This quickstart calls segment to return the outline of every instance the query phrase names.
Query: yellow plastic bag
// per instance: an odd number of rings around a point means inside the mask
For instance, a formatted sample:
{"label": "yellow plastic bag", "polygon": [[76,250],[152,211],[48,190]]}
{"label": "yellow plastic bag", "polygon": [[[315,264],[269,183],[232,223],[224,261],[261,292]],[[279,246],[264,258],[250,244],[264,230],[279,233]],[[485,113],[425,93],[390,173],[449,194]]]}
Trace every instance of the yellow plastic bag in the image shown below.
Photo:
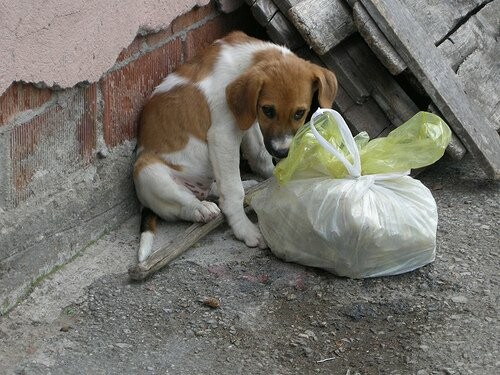
{"label": "yellow plastic bag", "polygon": [[[388,136],[369,140],[367,132],[363,132],[354,137],[359,150],[361,163],[361,175],[379,174],[401,172],[430,165],[442,157],[451,137],[451,132],[448,126],[440,117],[428,112],[419,112],[404,124],[390,132]],[[307,122],[299,131],[294,138],[290,148],[288,157],[280,162],[275,169],[274,174],[281,185],[292,179],[310,178],[327,175],[336,178],[343,178],[349,174],[341,161],[333,156],[319,144]],[[352,158],[347,151],[338,126],[333,116],[328,113],[324,113],[315,119],[315,127],[321,136],[344,155],[352,162]]]}

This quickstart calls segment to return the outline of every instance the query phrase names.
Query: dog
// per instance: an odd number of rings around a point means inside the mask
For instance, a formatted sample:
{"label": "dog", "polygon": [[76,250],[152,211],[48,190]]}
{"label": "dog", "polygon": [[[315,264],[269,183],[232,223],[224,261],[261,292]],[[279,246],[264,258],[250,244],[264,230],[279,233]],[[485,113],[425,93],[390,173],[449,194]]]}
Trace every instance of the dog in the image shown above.
{"label": "dog", "polygon": [[[286,157],[294,134],[304,123],[315,94],[321,107],[331,107],[337,92],[337,81],[334,73],[299,57],[285,47],[259,40],[237,31],[213,43],[201,53],[169,75],[154,90],[142,109],[138,128],[137,155],[133,175],[137,196],[142,205],[141,237],[138,258],[140,263],[150,255],[156,226],[156,215],[165,220],[184,220],[194,222],[207,222],[215,218],[222,210],[236,238],[250,247],[267,248],[266,243],[258,228],[245,214],[243,204],[244,190],[239,171],[240,151],[253,171],[265,178],[271,177],[274,168],[273,157],[279,159]],[[219,205],[206,199],[210,192],[219,196]]]}

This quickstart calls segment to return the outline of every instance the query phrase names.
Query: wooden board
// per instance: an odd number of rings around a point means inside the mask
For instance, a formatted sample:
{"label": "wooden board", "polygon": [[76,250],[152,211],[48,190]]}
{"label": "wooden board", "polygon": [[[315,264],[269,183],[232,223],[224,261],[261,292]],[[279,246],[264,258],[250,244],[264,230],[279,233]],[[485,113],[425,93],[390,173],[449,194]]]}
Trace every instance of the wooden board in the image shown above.
{"label": "wooden board", "polygon": [[283,14],[284,16],[288,18],[288,13],[289,9],[301,2],[305,0],[274,0],[274,2]]}
{"label": "wooden board", "polygon": [[349,7],[341,0],[305,0],[292,7],[289,11],[288,16],[301,35],[317,54],[323,55],[350,35],[356,31]]}
{"label": "wooden board", "polygon": [[243,5],[244,1],[245,0],[215,0],[216,3],[218,7],[221,11],[225,13],[229,13],[233,12]]}
{"label": "wooden board", "polygon": [[472,104],[459,83],[457,77],[447,62],[429,38],[427,33],[401,1],[391,0],[361,0],[363,4],[384,34],[399,53],[407,65],[422,84],[426,91],[457,135],[469,151],[476,159],[489,177],[500,180],[500,139],[498,134],[489,123],[485,115]]}
{"label": "wooden board", "polygon": [[492,0],[400,0],[396,0],[407,9],[411,15],[412,20],[417,22],[425,27],[426,35],[434,44],[439,45],[449,32],[462,22],[480,7]]}
{"label": "wooden board", "polygon": [[366,86],[366,80],[364,77],[362,72],[360,72],[355,63],[348,54],[344,46],[338,46],[327,53],[321,56],[321,59],[328,68],[336,74],[338,79],[354,102],[361,105],[370,95],[369,89]]}
{"label": "wooden board", "polygon": [[271,20],[278,11],[278,9],[274,3],[270,0],[258,0],[251,6],[251,11],[254,17],[262,26],[266,26]]}
{"label": "wooden board", "polygon": [[278,11],[267,25],[266,30],[268,34],[274,42],[286,46],[292,50],[296,50],[305,44],[304,40],[290,22],[286,19],[282,13]]}
{"label": "wooden board", "polygon": [[386,38],[360,2],[356,2],[353,7],[353,16],[354,22],[359,31],[360,34],[381,62],[389,71],[393,75],[399,74],[406,69],[406,65],[392,45],[388,42]]}
{"label": "wooden board", "polygon": [[474,104],[480,108],[492,122],[494,129],[498,131],[500,126],[500,44],[497,40],[500,36],[500,0],[494,0],[481,9],[478,13],[471,17],[442,43],[438,48],[445,56],[460,79],[466,91]]}

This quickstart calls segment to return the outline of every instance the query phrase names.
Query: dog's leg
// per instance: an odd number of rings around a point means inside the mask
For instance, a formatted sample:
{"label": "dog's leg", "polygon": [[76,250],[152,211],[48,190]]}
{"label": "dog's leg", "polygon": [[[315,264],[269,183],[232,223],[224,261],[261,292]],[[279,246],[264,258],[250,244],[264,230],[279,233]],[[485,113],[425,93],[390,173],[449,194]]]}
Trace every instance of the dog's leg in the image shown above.
{"label": "dog's leg", "polygon": [[139,199],[143,205],[149,208],[165,220],[170,220],[181,219],[196,222],[206,222],[212,220],[221,212],[215,203],[207,201],[199,201],[191,191],[175,182],[171,176],[169,167],[160,162],[148,165],[138,172],[134,179],[137,193]]}
{"label": "dog's leg", "polygon": [[267,246],[263,237],[258,228],[249,220],[244,211],[243,205],[244,191],[240,176],[239,165],[239,156],[240,146],[243,136],[243,132],[236,128],[236,126],[220,127],[214,126],[209,129],[207,136],[209,147],[209,154],[217,184],[219,196],[219,205],[232,229],[235,237],[245,242],[246,246],[253,247],[267,248]]}
{"label": "dog's leg", "polygon": [[258,125],[259,124],[255,124],[244,134],[241,146],[243,157],[248,161],[252,171],[266,178],[272,177],[274,166],[272,161],[272,157],[267,151],[265,147],[263,137]]}

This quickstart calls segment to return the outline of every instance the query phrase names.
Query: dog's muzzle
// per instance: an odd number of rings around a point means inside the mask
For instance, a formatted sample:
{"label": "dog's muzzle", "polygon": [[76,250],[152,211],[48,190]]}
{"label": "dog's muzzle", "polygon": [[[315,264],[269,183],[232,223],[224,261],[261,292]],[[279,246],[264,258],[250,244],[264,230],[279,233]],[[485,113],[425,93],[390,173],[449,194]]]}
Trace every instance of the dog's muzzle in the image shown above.
{"label": "dog's muzzle", "polygon": [[293,136],[291,135],[285,135],[281,136],[265,139],[265,146],[267,150],[274,158],[281,159],[286,158],[288,154],[289,149]]}

